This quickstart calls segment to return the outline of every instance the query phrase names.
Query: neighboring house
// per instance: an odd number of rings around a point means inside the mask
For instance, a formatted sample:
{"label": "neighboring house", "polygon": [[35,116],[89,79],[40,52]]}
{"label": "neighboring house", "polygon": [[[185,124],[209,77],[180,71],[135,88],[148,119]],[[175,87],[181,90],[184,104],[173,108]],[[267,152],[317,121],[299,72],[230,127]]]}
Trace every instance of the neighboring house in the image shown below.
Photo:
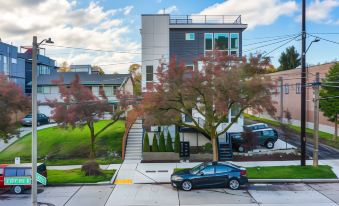
{"label": "neighboring house", "polygon": [[[301,81],[300,79],[301,75],[301,71],[300,67],[295,69],[289,70],[268,74],[276,84],[277,88],[272,95],[272,99],[275,103],[274,105],[277,111],[276,115],[280,117],[281,111],[281,104],[283,104],[283,111],[289,111],[291,115],[291,120],[292,124],[296,125],[300,125],[301,107]],[[319,73],[320,79],[324,78],[332,65],[334,65],[334,61],[333,63],[328,63],[317,65],[307,67],[307,83],[311,83],[315,81],[316,77],[315,78],[316,73]],[[312,87],[308,86],[306,89],[306,123],[307,128],[313,128],[314,112],[314,105],[313,100],[314,96]],[[320,110],[319,117],[319,130],[333,134],[334,132],[334,123],[328,121]],[[280,82],[280,78],[284,79],[283,80],[283,90],[282,97],[281,99]],[[265,118],[273,118],[265,113],[261,114],[254,114]],[[250,109],[247,113],[253,114]],[[284,119],[286,122],[286,117],[284,114]]]}
{"label": "neighboring house", "polygon": [[[32,81],[32,49],[28,49],[24,52],[18,54],[18,58],[23,60],[25,69],[24,68],[25,76],[25,86],[26,84],[25,93],[28,95],[30,95],[32,91],[30,82]],[[52,59],[44,55],[38,54],[37,57],[37,75],[46,75],[51,74],[51,73],[56,71],[56,69],[57,69],[55,60]]]}
{"label": "neighboring house", "polygon": [[[145,14],[141,16],[142,20],[141,34],[142,42],[142,64],[141,68],[142,74],[142,91],[146,92],[152,85],[157,83],[156,71],[159,66],[166,65],[170,58],[176,57],[178,61],[184,61],[187,67],[194,67],[194,61],[200,56],[203,56],[206,52],[218,49],[225,51],[228,55],[242,56],[242,32],[247,28],[247,24],[242,24],[240,15],[235,16],[223,15],[218,16],[214,15],[212,16],[192,15],[174,16],[166,14]],[[201,146],[211,141],[200,133],[189,128],[178,128],[181,133],[181,141],[189,141],[191,146]],[[237,123],[231,127],[230,132],[243,131],[243,117],[240,117]],[[177,128],[173,125],[171,126],[163,126],[161,130],[167,132],[169,130],[173,138]],[[192,112],[195,119],[202,124],[204,124],[204,120],[194,109]],[[224,128],[231,121],[233,113],[231,111],[228,118],[228,122],[222,124],[220,129]],[[159,126],[153,126],[150,131],[154,132],[158,131]],[[192,121],[183,115],[183,121],[189,123]],[[152,143],[152,134],[150,134],[151,140]]]}
{"label": "neighboring house", "polygon": [[25,64],[23,59],[19,58],[18,53],[18,48],[14,46],[0,41],[0,73],[6,75],[12,81],[18,85],[22,88],[23,92],[25,92]]}
{"label": "neighboring house", "polygon": [[115,94],[118,89],[133,94],[133,88],[132,79],[130,74],[106,74],[102,75],[85,72],[52,72],[51,74],[43,75],[38,75],[38,93],[39,109],[38,107],[39,112],[51,117],[51,108],[45,104],[47,99],[55,99],[60,100],[59,86],[55,84],[54,80],[64,79],[64,84],[68,85],[74,80],[76,75],[79,75],[81,84],[84,85],[92,90],[93,94],[99,97],[100,88],[104,88],[103,89],[105,93],[108,98],[109,102],[113,106],[117,104],[118,100]]}

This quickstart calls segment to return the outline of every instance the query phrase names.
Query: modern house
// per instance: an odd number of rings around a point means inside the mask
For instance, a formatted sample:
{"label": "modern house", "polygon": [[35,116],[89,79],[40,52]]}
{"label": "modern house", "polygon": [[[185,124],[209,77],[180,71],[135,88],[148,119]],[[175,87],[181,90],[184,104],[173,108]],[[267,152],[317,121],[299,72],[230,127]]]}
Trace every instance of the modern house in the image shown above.
{"label": "modern house", "polygon": [[[32,94],[31,93],[31,85],[29,84],[32,80],[32,49],[28,48],[25,52],[21,53],[18,53],[18,58],[23,60],[24,62],[25,82],[26,87],[24,92],[28,95]],[[56,71],[56,69],[57,69],[55,60],[52,59],[44,55],[38,53],[37,58],[37,75],[46,75],[51,74],[51,73]]]}
{"label": "modern house", "polygon": [[[300,79],[301,73],[301,69],[299,68],[290,70],[282,71],[270,74],[268,74],[273,81],[277,83],[277,87],[276,91],[272,95],[272,99],[275,103],[274,105],[277,111],[277,115],[281,115],[281,108],[283,108],[283,112],[289,111],[291,118],[291,124],[299,126],[300,124],[301,90],[301,83]],[[331,67],[336,63],[334,62],[311,66],[309,66],[307,70],[307,79],[306,81],[310,83],[316,80],[315,74],[319,72],[320,80],[324,78],[328,72]],[[314,111],[314,104],[313,99],[314,97],[313,88],[309,86],[310,87],[306,87],[306,124],[307,128],[313,129]],[[325,117],[321,111],[319,113],[319,130],[325,132],[333,134],[334,132],[334,123],[331,122]],[[263,113],[261,114],[254,114],[262,117],[272,119],[267,113]],[[280,88],[281,83],[281,78],[282,80],[282,92]],[[284,120],[287,121],[285,114],[284,115]],[[247,112],[253,114],[250,110]]]}
{"label": "modern house", "polygon": [[21,58],[19,56],[17,47],[0,41],[0,74],[4,74],[4,75],[8,76],[9,79],[14,82],[22,88],[23,92],[25,92],[25,78],[26,80],[25,71],[25,61]]}
{"label": "modern house", "polygon": [[[140,30],[142,41],[142,63],[141,67],[142,77],[142,91],[146,92],[152,85],[157,83],[156,71],[159,66],[166,66],[170,58],[176,57],[179,62],[184,61],[187,67],[194,67],[194,62],[199,56],[203,56],[206,52],[218,49],[223,51],[230,55],[242,56],[242,33],[248,26],[242,23],[240,15],[233,16],[231,15],[209,16],[203,15],[192,15],[174,16],[167,14],[145,14],[141,16],[141,30]],[[159,134],[159,129],[165,132],[169,131],[173,138],[177,129],[181,136],[181,141],[189,142],[190,146],[202,146],[211,141],[200,133],[189,128],[177,128],[173,125],[167,126],[153,126],[150,130],[145,128],[145,131],[150,133],[150,144],[152,141],[153,133]],[[128,142],[126,152],[134,155],[129,155],[128,158],[137,159],[141,158],[140,150],[129,151]],[[230,131],[242,131],[243,119],[242,117],[238,119],[238,123],[233,125]],[[193,110],[193,117],[200,121],[199,113]],[[183,117],[183,121],[190,123],[191,119]],[[219,142],[229,142],[224,136]],[[229,122],[227,122],[220,127],[225,127]],[[228,121],[232,119],[231,113]],[[201,122],[205,121],[202,118]]]}
{"label": "modern house", "polygon": [[65,85],[68,85],[75,79],[76,75],[79,75],[81,84],[84,85],[92,90],[93,94],[99,97],[100,89],[101,88],[103,89],[112,107],[117,104],[118,100],[116,94],[117,89],[133,94],[133,84],[132,79],[130,74],[105,74],[101,75],[87,71],[79,72],[58,72],[54,71],[49,74],[43,74],[38,76],[38,96],[39,106],[38,108],[39,112],[51,117],[51,108],[45,104],[47,99],[55,100],[54,99],[60,100],[59,86],[54,81],[63,78]]}

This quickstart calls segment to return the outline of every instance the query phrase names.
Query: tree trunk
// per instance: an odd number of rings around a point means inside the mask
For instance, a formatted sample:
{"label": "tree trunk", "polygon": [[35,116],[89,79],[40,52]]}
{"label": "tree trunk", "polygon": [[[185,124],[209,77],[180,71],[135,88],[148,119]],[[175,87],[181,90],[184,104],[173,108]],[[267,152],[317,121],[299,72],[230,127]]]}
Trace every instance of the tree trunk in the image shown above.
{"label": "tree trunk", "polygon": [[335,118],[335,122],[334,129],[333,141],[336,141],[337,140],[338,128],[337,122],[337,118]]}
{"label": "tree trunk", "polygon": [[96,157],[95,144],[95,140],[94,127],[93,122],[91,122],[88,124],[90,131],[91,144],[90,159],[95,159]]}
{"label": "tree trunk", "polygon": [[213,152],[213,161],[218,161],[218,151],[217,138],[215,134],[211,134],[211,140]]}

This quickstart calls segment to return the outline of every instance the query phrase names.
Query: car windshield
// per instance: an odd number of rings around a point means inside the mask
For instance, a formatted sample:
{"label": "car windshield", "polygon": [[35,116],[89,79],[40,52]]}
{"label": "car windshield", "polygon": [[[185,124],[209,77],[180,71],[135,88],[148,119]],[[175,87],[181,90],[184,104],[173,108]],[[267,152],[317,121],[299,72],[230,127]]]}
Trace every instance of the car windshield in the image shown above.
{"label": "car windshield", "polygon": [[32,115],[30,114],[28,115],[26,115],[25,118],[32,118]]}
{"label": "car windshield", "polygon": [[191,174],[196,174],[204,168],[206,167],[206,164],[204,163],[202,163],[192,168],[190,171]]}

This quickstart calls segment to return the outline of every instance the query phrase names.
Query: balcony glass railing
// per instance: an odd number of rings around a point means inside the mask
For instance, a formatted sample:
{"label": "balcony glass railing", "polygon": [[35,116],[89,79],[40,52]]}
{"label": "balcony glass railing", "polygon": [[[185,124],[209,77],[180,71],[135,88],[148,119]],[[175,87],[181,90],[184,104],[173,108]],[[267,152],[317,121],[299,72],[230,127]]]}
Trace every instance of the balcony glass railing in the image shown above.
{"label": "balcony glass railing", "polygon": [[171,16],[170,17],[170,24],[241,24],[241,15],[173,15]]}

